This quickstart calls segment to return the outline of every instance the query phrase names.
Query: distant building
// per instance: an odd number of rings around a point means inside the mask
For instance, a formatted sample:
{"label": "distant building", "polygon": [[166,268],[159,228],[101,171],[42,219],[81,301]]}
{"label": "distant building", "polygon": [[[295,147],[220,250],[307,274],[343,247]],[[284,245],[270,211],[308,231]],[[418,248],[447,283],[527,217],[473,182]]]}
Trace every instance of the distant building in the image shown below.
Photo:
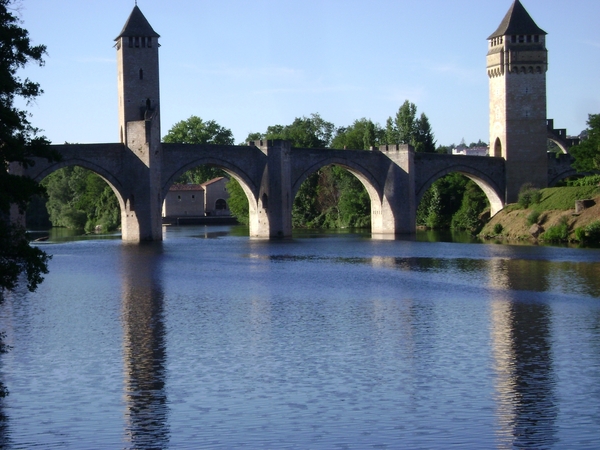
{"label": "distant building", "polygon": [[227,202],[229,195],[226,189],[226,184],[229,180],[223,177],[218,177],[202,184],[204,191],[204,212],[206,216],[230,216],[231,214]]}
{"label": "distant building", "polygon": [[163,202],[162,213],[162,218],[191,217],[218,216],[229,216],[231,215],[227,202],[229,195],[225,188],[226,183],[230,180],[224,177],[220,177],[208,181],[202,184],[176,184],[172,185]]}
{"label": "distant building", "polygon": [[462,144],[452,149],[452,154],[455,155],[479,156],[489,156],[489,147],[485,146],[467,147],[466,145]]}

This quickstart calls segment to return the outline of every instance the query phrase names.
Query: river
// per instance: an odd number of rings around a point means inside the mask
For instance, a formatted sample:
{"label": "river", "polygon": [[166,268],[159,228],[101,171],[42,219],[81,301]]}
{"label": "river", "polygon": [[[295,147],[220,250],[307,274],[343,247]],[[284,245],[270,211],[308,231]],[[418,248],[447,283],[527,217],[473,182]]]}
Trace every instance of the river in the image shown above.
{"label": "river", "polygon": [[235,227],[167,227],[164,242],[137,246],[122,244],[118,237],[80,239],[54,238],[39,246],[52,255],[49,274],[34,294],[21,290],[8,294],[0,308],[0,327],[12,349],[0,358],[0,378],[11,394],[0,402],[0,448],[87,449],[199,449],[263,448],[284,449],[508,449],[513,448],[600,449],[600,250],[551,247],[372,239],[362,234],[303,233],[284,241],[253,240]]}

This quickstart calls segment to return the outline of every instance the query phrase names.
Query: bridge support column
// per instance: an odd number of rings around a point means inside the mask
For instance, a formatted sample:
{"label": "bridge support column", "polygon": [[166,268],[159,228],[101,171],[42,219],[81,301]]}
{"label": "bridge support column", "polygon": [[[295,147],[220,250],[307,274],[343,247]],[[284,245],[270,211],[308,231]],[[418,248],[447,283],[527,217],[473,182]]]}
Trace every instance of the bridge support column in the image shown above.
{"label": "bridge support column", "polygon": [[416,232],[416,212],[414,166],[414,149],[408,145],[384,145],[378,149],[390,159],[382,197],[381,205],[372,206],[372,237],[389,237],[399,234],[411,234]]}
{"label": "bridge support column", "polygon": [[292,213],[290,153],[291,145],[289,141],[275,140],[271,141],[263,141],[264,145],[258,146],[267,157],[267,163],[264,170],[257,201],[257,208],[249,213],[255,217],[250,217],[250,236],[262,238],[273,238],[292,237],[292,224],[291,217]]}
{"label": "bridge support column", "polygon": [[131,174],[128,183],[121,213],[122,235],[122,241],[135,243],[143,241],[162,241],[162,219],[161,215],[162,203],[160,184],[162,156],[161,151],[157,116],[150,120],[132,121],[127,123],[127,145],[130,151],[129,161]]}

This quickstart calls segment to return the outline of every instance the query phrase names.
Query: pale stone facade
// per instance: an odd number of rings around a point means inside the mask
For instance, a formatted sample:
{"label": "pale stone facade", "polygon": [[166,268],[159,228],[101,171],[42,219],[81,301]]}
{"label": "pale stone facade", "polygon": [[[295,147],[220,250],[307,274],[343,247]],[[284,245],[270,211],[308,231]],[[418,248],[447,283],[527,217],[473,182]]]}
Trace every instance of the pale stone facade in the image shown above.
{"label": "pale stone facade", "polygon": [[162,218],[216,216],[227,217],[231,216],[228,204],[229,195],[226,189],[226,185],[229,180],[223,177],[219,177],[200,184],[175,184],[171,186],[163,202],[162,213]]}
{"label": "pale stone facade", "polygon": [[526,183],[530,183],[539,188],[547,187],[548,181],[546,109],[546,87],[547,51],[545,45],[545,32],[536,25],[519,1],[515,0],[499,27],[489,38],[489,50],[487,56],[487,70],[489,78],[490,132],[490,154],[506,159],[506,201],[510,203],[517,200],[520,188]]}

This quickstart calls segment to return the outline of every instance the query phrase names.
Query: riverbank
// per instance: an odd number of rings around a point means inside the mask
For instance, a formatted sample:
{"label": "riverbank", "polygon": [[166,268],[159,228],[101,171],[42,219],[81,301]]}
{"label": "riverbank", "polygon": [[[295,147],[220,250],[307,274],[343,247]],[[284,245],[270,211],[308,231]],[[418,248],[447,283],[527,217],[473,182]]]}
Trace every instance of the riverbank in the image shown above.
{"label": "riverbank", "polygon": [[[557,230],[561,228],[562,236],[558,241],[569,242],[576,242],[581,240],[581,232],[600,220],[600,194],[597,189],[585,189],[570,187],[563,188],[553,188],[541,190],[542,195],[540,202],[524,208],[517,204],[510,204],[489,220],[479,234],[480,238],[507,241],[529,241],[533,243],[537,242],[556,241],[556,237],[548,234],[548,230]],[[585,209],[576,210],[576,199],[588,199]],[[571,208],[565,207],[572,204]]]}

